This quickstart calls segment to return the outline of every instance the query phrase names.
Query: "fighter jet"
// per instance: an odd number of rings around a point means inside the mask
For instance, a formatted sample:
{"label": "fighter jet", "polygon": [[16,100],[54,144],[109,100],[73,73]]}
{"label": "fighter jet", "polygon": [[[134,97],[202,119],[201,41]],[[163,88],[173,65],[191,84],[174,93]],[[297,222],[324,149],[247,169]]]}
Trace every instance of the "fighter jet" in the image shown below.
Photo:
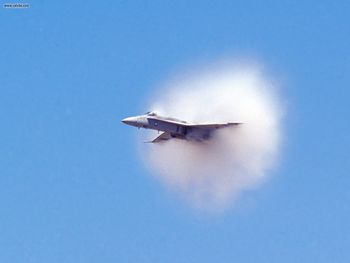
{"label": "fighter jet", "polygon": [[238,123],[208,124],[197,124],[191,123],[173,118],[160,116],[154,112],[147,112],[146,114],[138,116],[133,117],[129,117],[122,120],[123,123],[140,128],[151,129],[164,132],[150,142],[155,143],[163,142],[174,138],[201,142],[202,141],[209,140],[212,136],[213,132],[218,129],[238,125],[242,123]]}

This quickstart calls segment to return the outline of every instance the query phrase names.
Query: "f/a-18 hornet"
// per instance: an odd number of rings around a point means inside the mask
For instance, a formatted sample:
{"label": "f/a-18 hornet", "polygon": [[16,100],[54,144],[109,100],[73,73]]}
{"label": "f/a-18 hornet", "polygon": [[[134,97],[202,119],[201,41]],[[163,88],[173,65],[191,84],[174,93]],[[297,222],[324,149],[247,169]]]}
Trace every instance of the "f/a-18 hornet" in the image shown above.
{"label": "f/a-18 hornet", "polygon": [[129,117],[122,120],[123,123],[140,128],[151,129],[164,132],[157,137],[153,140],[149,142],[156,143],[169,140],[170,139],[175,138],[187,140],[200,141],[209,140],[215,130],[223,128],[238,125],[242,123],[204,124],[195,124],[173,118],[165,117],[157,115],[155,112],[147,112],[146,114],[138,116],[133,117]]}

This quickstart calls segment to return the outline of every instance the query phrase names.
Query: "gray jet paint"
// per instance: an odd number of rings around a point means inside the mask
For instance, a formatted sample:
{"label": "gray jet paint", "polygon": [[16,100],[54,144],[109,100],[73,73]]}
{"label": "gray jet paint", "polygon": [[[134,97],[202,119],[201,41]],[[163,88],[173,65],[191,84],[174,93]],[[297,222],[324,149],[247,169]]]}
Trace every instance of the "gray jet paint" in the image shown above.
{"label": "gray jet paint", "polygon": [[123,123],[140,128],[151,129],[164,132],[152,141],[152,143],[156,143],[168,140],[174,138],[189,140],[202,141],[207,140],[211,138],[213,132],[218,129],[232,126],[242,124],[240,123],[211,124],[194,124],[173,118],[169,118],[160,116],[153,112],[149,112],[144,115],[137,116],[133,117],[129,117],[122,120]]}

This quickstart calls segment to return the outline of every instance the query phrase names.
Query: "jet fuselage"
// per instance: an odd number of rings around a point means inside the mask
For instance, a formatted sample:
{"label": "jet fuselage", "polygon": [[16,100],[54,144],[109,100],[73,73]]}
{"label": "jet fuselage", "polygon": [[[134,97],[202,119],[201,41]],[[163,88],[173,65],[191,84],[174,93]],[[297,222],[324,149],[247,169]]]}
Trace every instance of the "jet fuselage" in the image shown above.
{"label": "jet fuselage", "polygon": [[221,128],[239,124],[241,123],[210,124],[194,124],[183,121],[177,119],[160,116],[153,112],[146,113],[148,114],[133,117],[129,117],[122,120],[123,123],[140,128],[151,129],[164,132],[161,135],[151,142],[157,142],[175,138],[200,141],[210,139],[211,136],[214,130]]}

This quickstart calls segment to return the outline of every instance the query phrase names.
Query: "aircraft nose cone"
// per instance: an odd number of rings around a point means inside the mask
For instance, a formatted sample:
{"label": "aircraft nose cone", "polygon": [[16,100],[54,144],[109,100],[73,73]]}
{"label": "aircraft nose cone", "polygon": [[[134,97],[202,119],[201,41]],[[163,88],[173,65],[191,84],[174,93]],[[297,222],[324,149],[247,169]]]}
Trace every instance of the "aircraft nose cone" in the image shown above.
{"label": "aircraft nose cone", "polygon": [[121,121],[125,124],[130,125],[135,125],[137,122],[134,117],[129,117],[124,119]]}
{"label": "aircraft nose cone", "polygon": [[122,119],[122,122],[125,124],[130,124],[130,120],[131,122],[130,118],[126,118]]}

